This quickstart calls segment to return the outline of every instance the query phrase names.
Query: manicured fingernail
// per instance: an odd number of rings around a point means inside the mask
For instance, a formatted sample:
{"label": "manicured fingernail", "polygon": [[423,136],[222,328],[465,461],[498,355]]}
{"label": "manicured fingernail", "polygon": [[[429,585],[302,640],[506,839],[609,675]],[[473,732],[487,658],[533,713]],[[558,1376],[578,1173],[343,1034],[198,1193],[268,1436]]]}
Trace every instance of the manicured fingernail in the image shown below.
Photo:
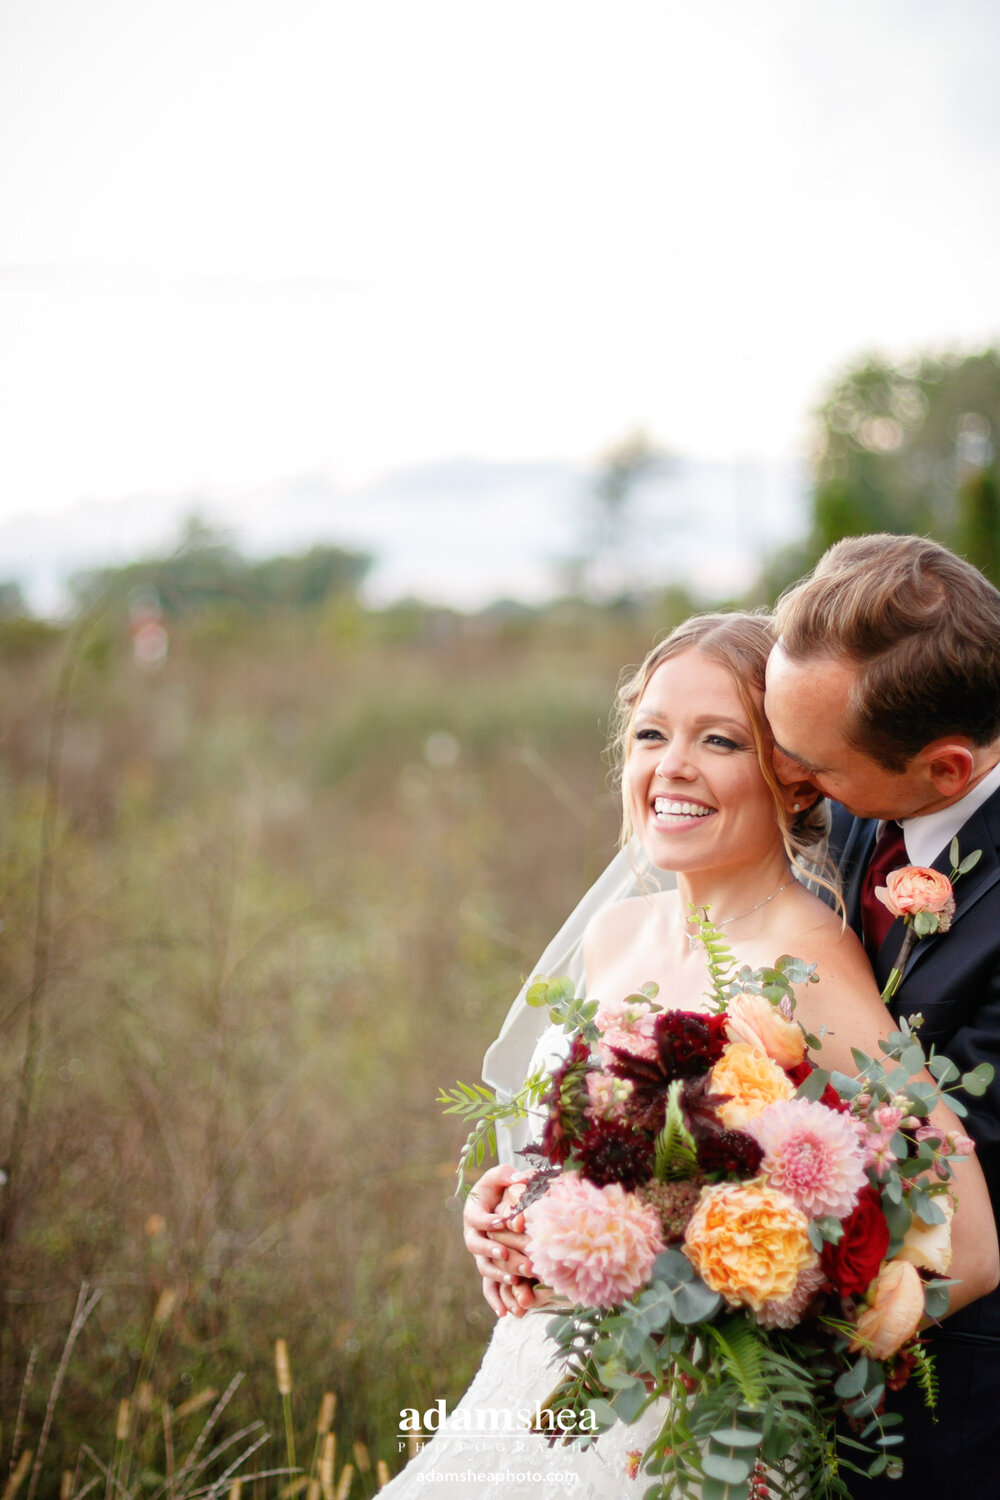
{"label": "manicured fingernail", "polygon": [[508,1285],[512,1285],[513,1281],[513,1276],[509,1273],[505,1273],[503,1277],[504,1283]]}

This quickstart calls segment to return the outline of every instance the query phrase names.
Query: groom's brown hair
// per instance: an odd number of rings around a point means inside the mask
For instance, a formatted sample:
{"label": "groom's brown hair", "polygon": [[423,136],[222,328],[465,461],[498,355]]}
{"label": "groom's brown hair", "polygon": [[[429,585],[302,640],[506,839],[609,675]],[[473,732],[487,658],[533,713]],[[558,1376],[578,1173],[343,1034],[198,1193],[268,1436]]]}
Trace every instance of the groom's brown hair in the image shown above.
{"label": "groom's brown hair", "polygon": [[775,623],[782,650],[794,662],[845,657],[860,667],[851,696],[851,717],[845,731],[854,746],[890,771],[901,772],[912,757],[933,740],[958,734],[983,747],[1000,736],[1000,594],[975,567],[934,542],[922,537],[875,534],[843,539],[822,555],[812,575],[783,595],[775,609]]}

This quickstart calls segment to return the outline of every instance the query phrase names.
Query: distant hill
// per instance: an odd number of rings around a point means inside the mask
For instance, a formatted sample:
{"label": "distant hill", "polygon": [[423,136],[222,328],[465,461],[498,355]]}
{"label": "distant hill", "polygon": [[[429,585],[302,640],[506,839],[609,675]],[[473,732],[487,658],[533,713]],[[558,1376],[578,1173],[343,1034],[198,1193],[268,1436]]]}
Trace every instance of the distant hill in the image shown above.
{"label": "distant hill", "polygon": [[[589,475],[584,467],[562,462],[502,462],[454,457],[385,474],[364,484],[346,485],[322,468],[251,488],[147,493],[116,499],[88,499],[56,513],[13,516],[0,524],[0,581],[17,581],[36,610],[59,609],[65,581],[73,573],[161,552],[180,535],[184,519],[193,515],[227,531],[243,553],[259,557],[307,549],[320,542],[371,552],[375,559],[365,593],[376,604],[407,595],[473,608],[501,596],[537,601],[561,587],[587,545]],[[768,554],[804,531],[806,477],[789,461],[714,463],[681,460],[637,489],[623,563],[634,583],[683,583],[697,595],[716,596],[741,588]]]}

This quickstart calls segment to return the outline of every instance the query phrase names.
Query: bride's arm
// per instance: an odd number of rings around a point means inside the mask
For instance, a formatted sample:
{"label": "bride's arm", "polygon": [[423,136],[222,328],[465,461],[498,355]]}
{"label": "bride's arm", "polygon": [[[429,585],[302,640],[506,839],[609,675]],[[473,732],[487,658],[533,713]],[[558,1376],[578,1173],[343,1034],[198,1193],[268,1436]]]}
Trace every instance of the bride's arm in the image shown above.
{"label": "bride's arm", "polygon": [[[822,1046],[815,1059],[824,1067],[854,1075],[858,1072],[850,1049],[859,1048],[874,1058],[882,1056],[878,1043],[895,1025],[880,996],[866,956],[856,936],[849,929],[842,932],[839,923],[828,923],[806,935],[799,947],[817,967],[819,983],[801,987],[795,1016],[809,1032],[819,1035],[825,1026]],[[958,1206],[952,1224],[953,1259],[950,1274],[962,1283],[951,1289],[950,1313],[994,1290],[1000,1280],[1000,1259],[995,1218],[983,1173],[975,1156],[956,1165],[954,1183]],[[931,1122],[945,1134],[954,1131],[966,1134],[962,1121],[943,1102],[930,1115]],[[925,1072],[924,1081],[933,1082]]]}

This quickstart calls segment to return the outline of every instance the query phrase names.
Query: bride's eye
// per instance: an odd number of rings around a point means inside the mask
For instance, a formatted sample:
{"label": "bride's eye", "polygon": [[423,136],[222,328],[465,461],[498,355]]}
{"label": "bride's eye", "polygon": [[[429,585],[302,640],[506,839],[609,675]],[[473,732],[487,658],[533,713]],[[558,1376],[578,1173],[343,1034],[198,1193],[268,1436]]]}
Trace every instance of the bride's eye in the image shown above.
{"label": "bride's eye", "polygon": [[660,730],[652,728],[645,728],[637,731],[635,737],[635,741],[664,741],[665,737]]}
{"label": "bride's eye", "polygon": [[706,737],[706,742],[710,745],[732,751],[741,750],[746,749],[746,745],[736,741],[727,736],[719,733],[711,734]]}

